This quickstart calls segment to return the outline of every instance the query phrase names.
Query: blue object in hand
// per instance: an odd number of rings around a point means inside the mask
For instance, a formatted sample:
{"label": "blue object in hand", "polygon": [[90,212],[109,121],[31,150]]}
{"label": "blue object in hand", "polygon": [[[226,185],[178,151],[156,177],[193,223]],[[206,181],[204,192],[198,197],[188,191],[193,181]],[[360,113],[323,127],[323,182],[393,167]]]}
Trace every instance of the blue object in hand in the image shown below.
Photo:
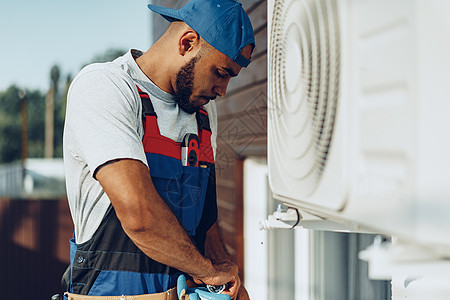
{"label": "blue object in hand", "polygon": [[184,295],[188,295],[190,300],[231,300],[230,296],[225,294],[218,294],[210,293],[205,287],[188,288],[186,282],[186,277],[183,275],[179,275],[177,282],[177,287],[178,299],[182,300]]}

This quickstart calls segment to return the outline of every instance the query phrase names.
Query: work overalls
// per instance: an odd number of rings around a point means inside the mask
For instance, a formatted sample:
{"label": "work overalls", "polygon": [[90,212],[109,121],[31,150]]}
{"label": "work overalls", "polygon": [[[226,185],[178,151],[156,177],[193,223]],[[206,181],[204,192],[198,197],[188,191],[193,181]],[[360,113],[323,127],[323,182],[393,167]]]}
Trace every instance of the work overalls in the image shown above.
{"label": "work overalls", "polygon": [[[200,108],[196,115],[198,127],[198,145],[195,145],[197,158],[196,166],[183,166],[181,162],[181,144],[161,135],[157,122],[157,117],[150,100],[149,96],[138,87],[142,103],[144,131],[143,144],[153,183],[161,198],[165,201],[198,249],[200,253],[204,254],[204,245],[207,230],[213,225],[217,218],[215,174],[213,150],[211,144],[211,132],[208,115],[205,109]],[[85,243],[77,245],[74,238],[70,241],[70,254],[71,264],[65,277],[69,277],[66,283],[68,291],[76,294],[106,296],[150,294],[163,292],[175,287],[180,271],[151,259],[138,249],[123,230],[111,204],[99,227],[91,239]]]}

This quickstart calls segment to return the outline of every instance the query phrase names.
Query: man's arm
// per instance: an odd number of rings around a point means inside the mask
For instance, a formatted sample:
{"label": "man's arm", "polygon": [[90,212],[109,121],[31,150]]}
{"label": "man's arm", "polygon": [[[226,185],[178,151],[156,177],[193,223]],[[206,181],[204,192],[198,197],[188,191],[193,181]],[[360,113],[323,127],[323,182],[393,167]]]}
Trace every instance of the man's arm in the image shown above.
{"label": "man's arm", "polygon": [[[227,251],[224,244],[220,231],[219,225],[217,221],[208,231],[206,236],[205,247],[205,255],[206,257],[216,261],[222,261],[226,260],[231,262],[231,257]],[[248,300],[249,298],[248,294],[245,288],[241,283],[239,277],[236,282],[239,286],[238,295],[237,300]]]}
{"label": "man's arm", "polygon": [[213,225],[208,231],[206,236],[205,249],[205,256],[210,259],[223,260],[231,260],[231,255],[227,251],[221,235],[219,226],[217,220]]}
{"label": "man's arm", "polygon": [[[159,262],[176,268],[190,275],[198,281],[213,285],[217,285],[236,281],[238,271],[236,266],[228,262],[213,263],[199,253],[169,208],[154,187],[151,178],[148,168],[140,161],[129,159],[121,159],[104,165],[98,169],[96,176],[110,200],[125,232],[130,238],[146,255]],[[238,292],[234,289],[229,292],[233,297]]]}

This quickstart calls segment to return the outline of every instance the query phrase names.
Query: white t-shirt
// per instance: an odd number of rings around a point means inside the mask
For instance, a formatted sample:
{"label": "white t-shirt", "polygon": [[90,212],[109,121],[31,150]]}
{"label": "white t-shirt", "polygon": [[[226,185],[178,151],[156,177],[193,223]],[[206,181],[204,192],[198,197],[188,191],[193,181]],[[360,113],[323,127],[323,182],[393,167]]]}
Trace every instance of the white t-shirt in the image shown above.
{"label": "white t-shirt", "polygon": [[[123,56],[118,58],[114,62],[93,64],[86,67],[75,77],[70,87],[67,99],[67,106],[63,141],[64,149],[64,159],[68,200],[75,228],[76,242],[81,243],[89,240],[95,232],[103,218],[110,204],[110,200],[102,188],[99,182],[93,178],[94,171],[100,166],[107,162],[115,159],[126,158],[139,160],[148,165],[142,144],[142,140],[144,132],[142,124],[142,106],[136,85],[149,94],[157,116],[158,124],[161,134],[175,141],[180,142],[186,133],[197,133],[197,122],[195,114],[188,114],[178,107],[173,96],[161,90],[140,70],[133,57],[143,55],[139,50],[131,50]],[[205,107],[209,114],[210,124],[213,134],[211,140],[214,152],[216,148],[217,117],[215,101],[211,101]]]}

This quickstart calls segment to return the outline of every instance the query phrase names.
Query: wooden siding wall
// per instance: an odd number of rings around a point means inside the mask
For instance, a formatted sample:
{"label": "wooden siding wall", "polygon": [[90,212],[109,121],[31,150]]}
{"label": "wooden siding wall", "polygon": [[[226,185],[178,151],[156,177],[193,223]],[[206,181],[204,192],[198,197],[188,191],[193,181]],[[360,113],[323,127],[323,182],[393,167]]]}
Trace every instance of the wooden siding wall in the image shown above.
{"label": "wooden siding wall", "polygon": [[[243,159],[248,156],[266,156],[267,150],[266,144],[267,140],[267,2],[263,0],[242,0],[241,2],[249,15],[254,29],[256,46],[252,58],[252,62],[248,68],[243,68],[238,77],[231,80],[225,97],[217,99],[219,129],[218,130],[218,147],[216,157],[217,186],[219,213],[219,222],[224,240],[228,251],[240,268],[241,276],[243,276],[244,255],[243,216]],[[153,18],[153,37],[155,41],[160,37],[168,26],[168,22],[156,15]],[[189,1],[162,0],[150,1],[157,5],[175,8],[179,8]]]}
{"label": "wooden siding wall", "polygon": [[0,199],[0,299],[26,300],[31,299],[50,299],[52,295],[57,293],[62,294],[61,283],[61,277],[69,263],[69,240],[74,232],[67,199],[41,200],[9,199]]}

